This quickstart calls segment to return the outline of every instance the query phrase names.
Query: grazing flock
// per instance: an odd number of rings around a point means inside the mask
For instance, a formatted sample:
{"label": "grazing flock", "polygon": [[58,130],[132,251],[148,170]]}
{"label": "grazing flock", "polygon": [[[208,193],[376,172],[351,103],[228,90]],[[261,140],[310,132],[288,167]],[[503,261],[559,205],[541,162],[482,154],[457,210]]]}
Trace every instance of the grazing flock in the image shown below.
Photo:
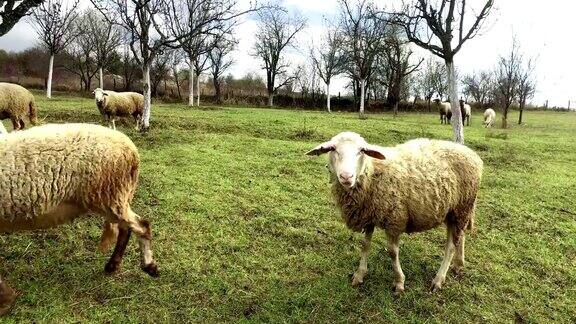
{"label": "grazing flock", "polygon": [[[142,113],[144,97],[136,93],[119,93],[98,88],[93,92],[98,110],[110,127],[86,124],[37,125],[29,130],[8,133],[0,123],[0,233],[49,228],[68,222],[85,214],[103,217],[103,231],[100,244],[101,252],[115,243],[113,254],[105,266],[105,272],[112,273],[117,270],[121,262],[132,231],[137,236],[141,255],[140,268],[151,276],[158,276],[158,268],[152,256],[150,223],[137,215],[130,206],[137,188],[140,160],[137,148],[127,136],[115,130],[116,117],[133,117],[137,126]],[[328,154],[332,194],[346,224],[351,230],[365,233],[359,266],[352,278],[352,285],[362,284],[368,270],[367,261],[374,229],[379,228],[387,232],[388,250],[395,276],[393,288],[396,295],[403,291],[405,277],[399,261],[399,242],[401,234],[426,231],[445,224],[447,229],[447,240],[442,263],[431,285],[432,292],[441,288],[454,256],[454,270],[459,273],[464,265],[465,232],[473,227],[475,206],[482,175],[483,162],[475,152],[465,146],[451,142],[425,139],[412,140],[394,147],[384,147],[367,143],[358,133],[344,132],[310,150],[307,155]],[[33,124],[38,123],[33,94],[16,84],[0,83],[0,119],[11,119],[14,130],[23,130],[25,116]],[[0,278],[0,315],[9,312],[17,293]],[[451,118],[451,104],[436,100],[442,123],[449,123]],[[484,113],[485,127],[493,126],[495,118],[494,110],[489,109]],[[471,111],[470,106],[461,101],[463,119],[469,126]]]}

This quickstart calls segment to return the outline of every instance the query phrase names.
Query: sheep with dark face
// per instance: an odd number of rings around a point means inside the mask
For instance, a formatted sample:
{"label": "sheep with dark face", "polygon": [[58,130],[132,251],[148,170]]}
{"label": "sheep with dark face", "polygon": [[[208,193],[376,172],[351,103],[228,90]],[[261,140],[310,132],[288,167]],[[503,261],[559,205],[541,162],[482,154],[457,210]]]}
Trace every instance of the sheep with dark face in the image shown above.
{"label": "sheep with dark face", "polygon": [[136,124],[136,128],[139,129],[139,122],[142,115],[144,103],[144,98],[142,94],[131,92],[116,92],[108,90],[104,90],[100,88],[96,88],[93,92],[95,96],[96,104],[99,111],[106,121],[110,122],[111,128],[115,129],[115,121],[116,117],[133,117]]}
{"label": "sheep with dark face", "polygon": [[465,230],[473,227],[475,204],[483,168],[483,162],[475,152],[465,146],[452,142],[424,139],[416,139],[394,147],[385,148],[369,144],[357,133],[344,132],[321,144],[306,154],[317,155],[328,153],[333,195],[345,223],[352,230],[365,233],[359,266],[353,277],[353,286],[362,283],[367,272],[367,260],[373,231],[375,227],[383,229],[387,233],[388,249],[395,275],[394,284],[394,293],[401,293],[404,289],[404,277],[399,260],[399,241],[401,233],[408,233],[426,231],[444,224],[447,226],[447,240],[444,259],[432,283],[431,290],[438,290],[445,280],[446,274],[456,249],[454,269],[458,273],[464,265],[464,250]]}
{"label": "sheep with dark face", "polygon": [[470,126],[471,108],[471,106],[463,100],[460,100],[460,106],[462,119],[463,125]]}

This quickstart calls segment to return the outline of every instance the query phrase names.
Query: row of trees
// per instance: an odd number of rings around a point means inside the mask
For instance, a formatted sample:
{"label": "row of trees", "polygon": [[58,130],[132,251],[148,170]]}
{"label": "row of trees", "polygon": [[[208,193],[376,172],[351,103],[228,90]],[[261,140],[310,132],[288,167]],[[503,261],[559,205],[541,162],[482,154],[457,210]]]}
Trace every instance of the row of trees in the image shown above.
{"label": "row of trees", "polygon": [[[223,58],[235,42],[231,36],[239,16],[256,11],[259,20],[253,54],[261,60],[265,70],[269,104],[273,105],[273,96],[281,87],[292,87],[297,80],[297,71],[289,69],[290,64],[285,57],[286,49],[295,46],[296,35],[306,27],[306,20],[291,15],[277,3],[269,3],[264,6],[254,4],[243,10],[236,10],[236,0],[90,0],[98,12],[77,13],[78,2],[63,6],[61,0],[47,0],[34,11],[33,20],[40,37],[52,57],[65,49],[77,58],[77,71],[87,82],[95,71],[105,70],[107,58],[99,55],[100,48],[106,55],[115,51],[110,48],[128,48],[132,59],[141,67],[145,100],[142,124],[145,130],[149,125],[151,94],[155,78],[151,71],[154,65],[159,70],[168,70],[182,53],[188,62],[190,81],[195,77],[197,88],[199,75],[211,66],[216,66],[211,72],[217,74],[230,62]],[[331,79],[337,74],[348,76],[362,118],[367,99],[384,93],[389,104],[395,106],[402,96],[409,88],[407,81],[424,61],[414,59],[408,43],[422,47],[443,60],[447,73],[449,97],[453,107],[457,107],[459,100],[454,59],[465,42],[477,35],[493,4],[493,0],[486,0],[482,6],[475,8],[464,0],[412,0],[396,10],[385,12],[371,0],[339,0],[340,13],[337,20],[327,24],[327,31],[318,47],[309,51],[314,67],[313,80],[317,76],[325,82],[328,93]],[[455,141],[463,142],[463,132],[460,121],[454,124]],[[459,121],[460,109],[454,109],[455,120]],[[191,95],[195,83],[189,81]],[[194,96],[189,95],[189,103],[193,104]],[[101,39],[111,47],[101,46]],[[214,78],[216,89],[219,78]],[[87,61],[93,61],[89,70]],[[179,74],[173,71],[175,79]],[[103,38],[95,41],[96,36]]]}

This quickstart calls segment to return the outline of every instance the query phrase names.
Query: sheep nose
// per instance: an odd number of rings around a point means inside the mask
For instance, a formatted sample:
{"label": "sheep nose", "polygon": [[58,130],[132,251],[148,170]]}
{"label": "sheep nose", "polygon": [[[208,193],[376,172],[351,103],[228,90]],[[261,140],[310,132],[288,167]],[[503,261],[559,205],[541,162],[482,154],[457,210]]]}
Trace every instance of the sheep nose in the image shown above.
{"label": "sheep nose", "polygon": [[346,181],[348,181],[352,179],[353,178],[353,174],[348,172],[341,172],[339,176],[341,180]]}

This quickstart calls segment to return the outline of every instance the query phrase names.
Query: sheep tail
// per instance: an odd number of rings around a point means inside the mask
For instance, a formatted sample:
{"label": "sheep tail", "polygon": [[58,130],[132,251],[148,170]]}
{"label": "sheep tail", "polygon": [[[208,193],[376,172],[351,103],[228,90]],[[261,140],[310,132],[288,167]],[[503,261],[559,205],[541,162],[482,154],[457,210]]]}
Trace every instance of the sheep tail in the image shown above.
{"label": "sheep tail", "polygon": [[29,104],[29,119],[33,126],[38,124],[37,114],[36,113],[36,108],[34,100],[31,100]]}
{"label": "sheep tail", "polygon": [[109,221],[105,221],[103,228],[103,232],[101,238],[99,246],[99,251],[102,253],[106,253],[110,247],[112,245],[116,242],[118,235],[118,224],[116,223],[110,223]]}

